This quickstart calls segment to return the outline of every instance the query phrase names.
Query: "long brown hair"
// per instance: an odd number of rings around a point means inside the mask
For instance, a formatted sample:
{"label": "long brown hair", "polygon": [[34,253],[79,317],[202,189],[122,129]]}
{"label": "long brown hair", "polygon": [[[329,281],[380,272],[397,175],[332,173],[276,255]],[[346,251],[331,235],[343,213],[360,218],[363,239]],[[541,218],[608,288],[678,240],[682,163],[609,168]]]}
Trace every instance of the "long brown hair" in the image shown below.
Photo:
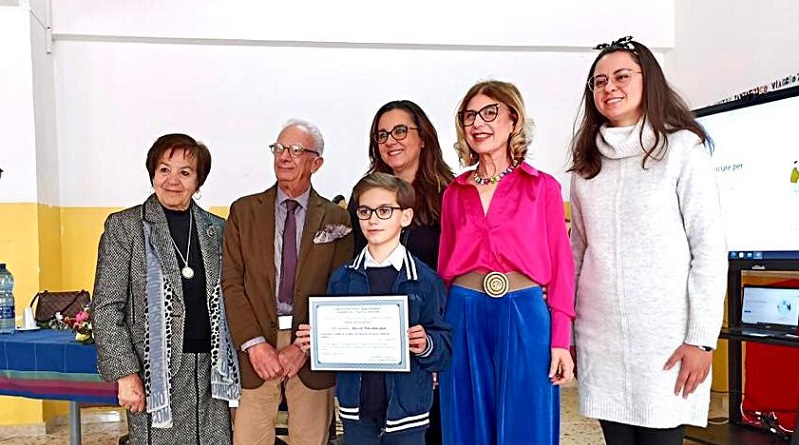
{"label": "long brown hair", "polygon": [[414,102],[407,100],[397,100],[386,103],[378,109],[372,122],[369,138],[370,142],[369,153],[371,164],[367,174],[378,172],[393,174],[392,168],[383,161],[379,151],[378,144],[372,136],[377,132],[380,118],[387,112],[394,110],[401,110],[407,112],[411,117],[419,132],[423,147],[420,151],[419,165],[413,184],[416,193],[413,225],[430,225],[439,223],[441,216],[441,196],[445,187],[455,178],[451,169],[444,161],[436,130],[424,111]]}
{"label": "long brown hair", "polygon": [[668,149],[667,135],[682,130],[688,130],[696,134],[704,144],[711,141],[704,129],[696,122],[690,109],[686,103],[668,83],[660,66],[648,47],[627,37],[605,46],[593,62],[587,76],[582,101],[582,117],[579,128],[576,132],[571,144],[572,164],[569,171],[574,172],[587,179],[594,178],[602,169],[602,157],[596,145],[596,139],[602,125],[609,121],[597,109],[592,92],[588,84],[600,59],[611,53],[622,51],[628,53],[641,68],[643,79],[643,93],[642,104],[644,121],[654,130],[655,140],[651,147],[643,147],[643,125],[639,135],[639,139],[645,152],[642,162],[642,168],[646,169],[646,164],[649,159],[661,159]]}

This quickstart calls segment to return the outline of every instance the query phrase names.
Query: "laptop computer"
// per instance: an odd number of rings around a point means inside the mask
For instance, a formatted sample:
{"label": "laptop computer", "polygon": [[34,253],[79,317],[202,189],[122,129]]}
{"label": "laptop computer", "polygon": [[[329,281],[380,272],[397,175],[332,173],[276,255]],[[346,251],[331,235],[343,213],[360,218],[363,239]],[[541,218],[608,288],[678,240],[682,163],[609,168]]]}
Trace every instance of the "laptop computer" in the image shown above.
{"label": "laptop computer", "polygon": [[743,291],[741,318],[741,332],[745,335],[768,336],[777,337],[782,336],[795,338],[799,327],[799,288],[768,287],[762,286],[744,286]]}

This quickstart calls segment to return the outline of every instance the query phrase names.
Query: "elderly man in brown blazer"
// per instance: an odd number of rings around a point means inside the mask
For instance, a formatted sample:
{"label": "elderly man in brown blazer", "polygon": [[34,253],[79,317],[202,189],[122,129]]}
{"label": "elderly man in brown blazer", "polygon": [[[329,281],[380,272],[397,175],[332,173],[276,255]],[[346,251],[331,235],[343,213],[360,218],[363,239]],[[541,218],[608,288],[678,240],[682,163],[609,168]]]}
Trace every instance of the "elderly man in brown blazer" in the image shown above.
{"label": "elderly man in brown blazer", "polygon": [[292,445],[325,445],[329,426],[333,413],[335,374],[310,371],[306,354],[294,343],[297,325],[308,322],[308,295],[325,294],[329,274],[352,256],[353,242],[349,215],[346,211],[318,195],[311,186],[311,177],[323,164],[324,143],[319,129],[309,122],[292,120],[285,124],[275,143],[271,145],[277,184],[264,192],[240,198],[232,204],[224,232],[222,286],[233,342],[238,350],[243,391],[235,418],[234,445],[274,445],[275,423],[283,389],[287,400],[289,412],[289,440]]}

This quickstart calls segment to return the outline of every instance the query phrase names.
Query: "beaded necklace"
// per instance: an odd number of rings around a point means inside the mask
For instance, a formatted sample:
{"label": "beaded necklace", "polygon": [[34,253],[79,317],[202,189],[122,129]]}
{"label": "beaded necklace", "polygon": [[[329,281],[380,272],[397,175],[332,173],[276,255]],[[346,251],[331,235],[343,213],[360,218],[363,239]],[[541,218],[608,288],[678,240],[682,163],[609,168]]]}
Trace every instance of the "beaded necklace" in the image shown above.
{"label": "beaded necklace", "polygon": [[512,172],[516,167],[519,163],[513,163],[504,170],[498,174],[493,176],[487,177],[482,177],[478,175],[477,169],[474,170],[473,177],[473,181],[478,185],[495,184],[499,182],[506,175]]}

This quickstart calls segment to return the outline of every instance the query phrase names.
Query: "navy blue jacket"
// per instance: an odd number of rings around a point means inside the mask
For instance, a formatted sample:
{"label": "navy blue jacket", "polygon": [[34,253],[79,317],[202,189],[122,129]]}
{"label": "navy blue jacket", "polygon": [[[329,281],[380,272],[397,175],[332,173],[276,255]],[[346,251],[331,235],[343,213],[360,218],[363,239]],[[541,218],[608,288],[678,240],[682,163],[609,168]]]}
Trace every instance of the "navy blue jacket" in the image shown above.
{"label": "navy blue jacket", "polygon": [[[446,290],[443,282],[437,274],[422,262],[406,252],[403,265],[392,288],[392,293],[399,295],[408,295],[409,326],[422,325],[428,336],[428,348],[419,355],[411,353],[410,372],[386,372],[386,387],[389,398],[384,433],[388,434],[426,428],[429,424],[429,413],[433,399],[433,382],[432,373],[442,371],[448,367],[452,352],[451,337],[451,327],[443,321]],[[342,265],[330,277],[327,295],[370,295],[368,278],[364,267],[365,249],[349,264]],[[359,421],[359,413],[361,372],[340,372],[337,376],[337,393],[341,419]]]}

